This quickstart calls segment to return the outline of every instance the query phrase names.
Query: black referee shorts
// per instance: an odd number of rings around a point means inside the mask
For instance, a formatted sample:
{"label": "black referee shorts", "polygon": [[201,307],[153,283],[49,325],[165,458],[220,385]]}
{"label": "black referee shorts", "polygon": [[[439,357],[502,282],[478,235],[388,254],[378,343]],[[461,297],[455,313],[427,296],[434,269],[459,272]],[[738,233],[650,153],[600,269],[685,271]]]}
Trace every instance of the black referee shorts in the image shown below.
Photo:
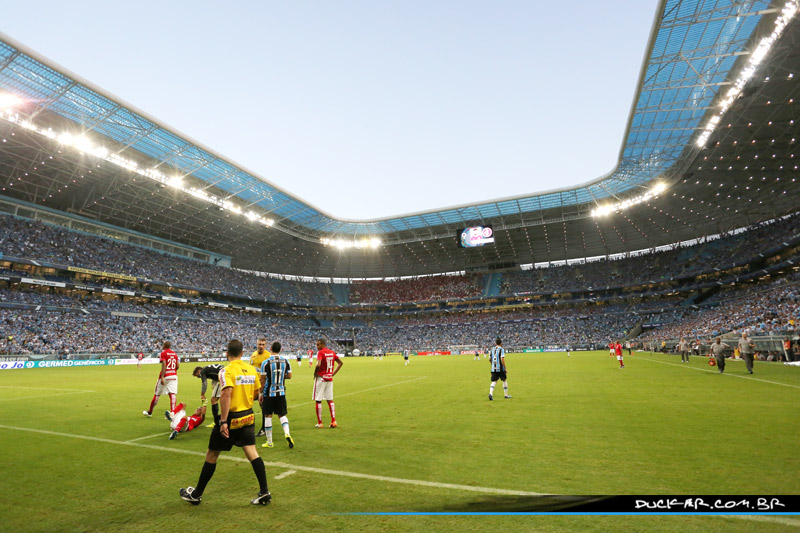
{"label": "black referee shorts", "polygon": [[254,425],[246,426],[236,430],[229,430],[229,437],[226,439],[220,432],[220,427],[216,424],[210,435],[208,449],[216,451],[230,451],[234,445],[241,447],[251,445],[255,445],[256,442],[254,429]]}

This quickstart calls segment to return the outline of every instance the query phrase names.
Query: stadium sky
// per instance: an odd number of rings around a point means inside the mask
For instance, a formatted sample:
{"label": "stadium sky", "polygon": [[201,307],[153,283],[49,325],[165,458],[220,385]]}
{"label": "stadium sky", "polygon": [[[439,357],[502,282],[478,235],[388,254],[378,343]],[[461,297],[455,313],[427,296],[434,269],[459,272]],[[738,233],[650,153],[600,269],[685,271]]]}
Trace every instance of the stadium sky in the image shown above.
{"label": "stadium sky", "polygon": [[116,2],[76,0],[68,2],[46,0],[37,2],[11,2],[4,4],[2,31],[35,51],[322,210],[339,217],[353,219],[376,218],[552,189],[591,181],[613,169],[619,153],[656,9],[656,0],[544,2],[538,0],[373,2],[369,1],[317,2]]}

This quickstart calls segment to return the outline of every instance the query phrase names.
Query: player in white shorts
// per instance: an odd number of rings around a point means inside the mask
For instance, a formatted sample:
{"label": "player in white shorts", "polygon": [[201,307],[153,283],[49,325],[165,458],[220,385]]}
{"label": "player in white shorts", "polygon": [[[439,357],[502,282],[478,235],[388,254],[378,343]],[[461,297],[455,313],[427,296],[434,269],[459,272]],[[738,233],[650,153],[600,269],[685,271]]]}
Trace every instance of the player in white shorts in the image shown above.
{"label": "player in white shorts", "polygon": [[143,411],[143,415],[148,417],[152,416],[153,410],[161,395],[168,394],[170,401],[170,411],[175,409],[177,393],[177,372],[180,365],[178,356],[175,352],[171,350],[171,342],[166,340],[163,344],[163,350],[160,356],[161,369],[159,375],[154,391],[154,395],[148,410]]}
{"label": "player in white shorts", "polygon": [[168,439],[173,441],[180,432],[185,432],[190,431],[201,425],[205,421],[206,407],[206,401],[204,400],[202,406],[195,411],[192,416],[187,416],[185,409],[185,404],[181,403],[177,405],[174,411],[165,411],[166,419],[169,420],[172,431]]}
{"label": "player in white shorts", "polygon": [[[319,428],[323,427],[321,416],[321,403],[323,400],[328,402],[331,418],[330,428],[334,428],[338,427],[335,414],[335,406],[333,400],[333,377],[340,369],[343,363],[335,352],[326,347],[326,340],[321,338],[317,342],[318,353],[317,360],[317,365],[314,372],[315,376],[313,395],[316,406],[317,423],[315,427]],[[339,365],[334,369],[334,364]]]}
{"label": "player in white shorts", "polygon": [[315,380],[313,398],[315,402],[329,401],[333,400],[333,381],[325,381],[320,378]]}
{"label": "player in white shorts", "polygon": [[178,385],[177,378],[172,379],[166,378],[165,381],[158,380],[155,388],[154,393],[157,397],[165,394],[173,395],[177,395]]}

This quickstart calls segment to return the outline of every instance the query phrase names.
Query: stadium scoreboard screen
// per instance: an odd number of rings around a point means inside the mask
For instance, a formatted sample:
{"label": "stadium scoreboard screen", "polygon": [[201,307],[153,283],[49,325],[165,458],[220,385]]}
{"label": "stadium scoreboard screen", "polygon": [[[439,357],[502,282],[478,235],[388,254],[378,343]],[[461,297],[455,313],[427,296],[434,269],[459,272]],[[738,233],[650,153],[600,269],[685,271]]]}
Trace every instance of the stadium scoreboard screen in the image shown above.
{"label": "stadium scoreboard screen", "polygon": [[470,248],[483,246],[487,244],[491,244],[495,242],[493,230],[491,226],[473,226],[463,229],[460,233],[460,246],[464,248]]}

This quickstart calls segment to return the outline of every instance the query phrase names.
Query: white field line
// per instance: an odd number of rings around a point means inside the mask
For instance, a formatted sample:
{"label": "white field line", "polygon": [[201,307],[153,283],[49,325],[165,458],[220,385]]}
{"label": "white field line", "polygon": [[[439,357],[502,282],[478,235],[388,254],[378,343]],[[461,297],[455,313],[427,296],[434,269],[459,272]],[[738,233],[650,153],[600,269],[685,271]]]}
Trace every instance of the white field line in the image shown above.
{"label": "white field line", "polygon": [[[0,399],[0,402],[5,401],[19,400],[41,398],[52,397],[57,396],[59,397],[70,394],[92,393],[95,391],[88,391],[74,390],[71,392],[64,392],[52,394],[40,394],[33,396],[26,396],[18,397],[4,398]],[[62,389],[50,389],[53,390],[64,390]]]}
{"label": "white field line", "polygon": [[[718,373],[718,370],[713,370],[689,366],[688,368],[681,363],[671,363],[648,358],[641,356],[626,356],[633,359],[646,361],[669,365],[672,366],[679,366],[683,368],[705,372]],[[723,376],[727,376],[751,380],[800,389],[800,386],[778,382],[771,381],[753,377],[750,375],[742,375],[726,373],[722,373]],[[695,356],[699,358],[704,356]]]}
{"label": "white field line", "polygon": [[163,433],[155,434],[125,441],[129,443],[147,439],[161,436],[162,437],[167,436],[171,433],[169,432],[166,433],[162,432]]}
{"label": "white field line", "polygon": [[[335,397],[338,398],[345,397],[375,390],[381,389],[415,381],[428,378],[426,376],[420,377],[383,386],[374,387],[369,389],[338,395]],[[310,401],[292,405],[287,407],[293,408],[311,404],[315,403],[315,401]]]}
{"label": "white field line", "polygon": [[[545,495],[541,493],[445,483],[390,477],[296,465],[278,462],[265,462],[265,465],[285,470],[292,470],[377,481],[418,486],[450,489],[491,494],[518,495],[528,495],[532,496]],[[122,441],[90,436],[57,432],[39,429],[0,425],[0,429],[5,429],[13,431],[20,431],[85,440],[110,444],[142,448],[165,452],[181,453],[198,457],[205,457],[205,452],[152,445],[136,442]],[[220,455],[220,459],[244,462],[250,462],[244,457],[225,455]]]}
{"label": "white field line", "polygon": [[287,471],[274,477],[273,479],[279,480],[289,476],[297,472],[295,471],[297,470],[289,470]]}

